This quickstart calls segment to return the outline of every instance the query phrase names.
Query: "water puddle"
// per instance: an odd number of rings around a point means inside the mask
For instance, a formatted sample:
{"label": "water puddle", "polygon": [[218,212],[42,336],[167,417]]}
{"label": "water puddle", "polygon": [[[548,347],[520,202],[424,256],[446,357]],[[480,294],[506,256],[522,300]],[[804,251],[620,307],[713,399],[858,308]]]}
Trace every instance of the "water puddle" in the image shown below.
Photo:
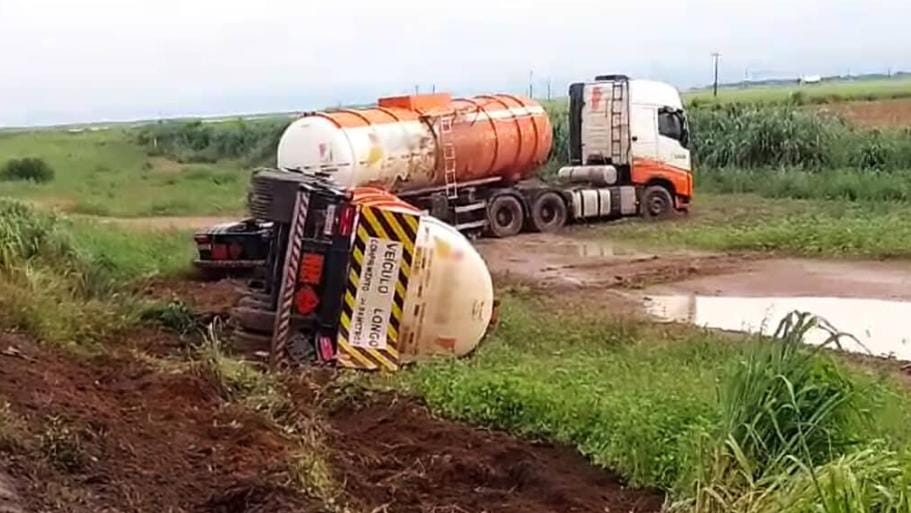
{"label": "water puddle", "polygon": [[625,257],[642,255],[642,253],[630,247],[627,247],[606,241],[590,240],[579,240],[567,245],[573,248],[576,256],[589,258],[594,257]]}
{"label": "water puddle", "polygon": [[[649,314],[667,321],[690,323],[702,327],[754,333],[774,333],[780,319],[795,310],[809,312],[827,320],[840,331],[849,333],[858,338],[856,342],[846,338],[842,340],[842,349],[851,352],[894,358],[911,362],[911,302],[869,299],[822,297],[728,297],[691,295],[685,296],[670,296],[656,296],[646,298],[646,308]],[[807,335],[806,343],[818,345],[827,338],[827,334],[821,330],[814,330]]]}

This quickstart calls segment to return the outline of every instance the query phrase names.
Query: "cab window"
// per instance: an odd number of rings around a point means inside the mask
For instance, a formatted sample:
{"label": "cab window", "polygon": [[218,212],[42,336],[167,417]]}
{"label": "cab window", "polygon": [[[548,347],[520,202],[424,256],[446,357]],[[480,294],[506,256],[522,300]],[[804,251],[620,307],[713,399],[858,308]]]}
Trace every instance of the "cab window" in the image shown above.
{"label": "cab window", "polygon": [[686,121],[683,111],[666,107],[659,110],[658,116],[659,134],[677,141],[685,148],[688,146],[688,133]]}

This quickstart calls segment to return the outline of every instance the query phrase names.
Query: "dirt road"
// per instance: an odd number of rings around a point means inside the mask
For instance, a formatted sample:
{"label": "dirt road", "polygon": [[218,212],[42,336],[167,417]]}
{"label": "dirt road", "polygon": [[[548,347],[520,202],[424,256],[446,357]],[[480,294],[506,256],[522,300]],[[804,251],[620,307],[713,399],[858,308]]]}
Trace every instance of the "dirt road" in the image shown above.
{"label": "dirt road", "polygon": [[531,234],[508,239],[487,239],[478,241],[477,245],[493,273],[502,279],[524,281],[546,289],[594,291],[607,289],[628,290],[646,289],[650,292],[753,296],[822,296],[911,300],[911,262],[896,261],[892,262],[853,260],[834,261],[776,257],[754,253],[716,253],[681,250],[655,250],[594,238],[588,230],[582,229],[559,234]]}

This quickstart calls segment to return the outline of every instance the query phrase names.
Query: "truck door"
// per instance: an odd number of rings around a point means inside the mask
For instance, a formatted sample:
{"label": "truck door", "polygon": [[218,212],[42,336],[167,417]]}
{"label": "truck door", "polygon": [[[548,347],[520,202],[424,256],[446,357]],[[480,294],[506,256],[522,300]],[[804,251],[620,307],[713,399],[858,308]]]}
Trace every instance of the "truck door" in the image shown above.
{"label": "truck door", "polygon": [[658,158],[658,141],[657,110],[655,106],[644,104],[633,104],[631,107],[631,127],[632,153],[633,159],[654,159]]}
{"label": "truck door", "polygon": [[690,154],[688,147],[689,137],[686,119],[682,110],[669,107],[660,107],[657,114],[658,128],[657,148],[659,161],[679,169],[691,170]]}

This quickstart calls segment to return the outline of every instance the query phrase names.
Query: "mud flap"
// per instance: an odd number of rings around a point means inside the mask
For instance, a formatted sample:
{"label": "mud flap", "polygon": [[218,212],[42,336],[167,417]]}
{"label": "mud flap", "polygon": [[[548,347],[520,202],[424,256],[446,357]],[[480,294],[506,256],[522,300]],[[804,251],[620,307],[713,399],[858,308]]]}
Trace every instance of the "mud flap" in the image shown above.
{"label": "mud flap", "polygon": [[338,344],[338,364],[345,368],[368,370],[397,371],[400,364],[399,335],[406,294],[413,263],[420,216],[373,207],[363,207],[360,212],[337,340]]}

